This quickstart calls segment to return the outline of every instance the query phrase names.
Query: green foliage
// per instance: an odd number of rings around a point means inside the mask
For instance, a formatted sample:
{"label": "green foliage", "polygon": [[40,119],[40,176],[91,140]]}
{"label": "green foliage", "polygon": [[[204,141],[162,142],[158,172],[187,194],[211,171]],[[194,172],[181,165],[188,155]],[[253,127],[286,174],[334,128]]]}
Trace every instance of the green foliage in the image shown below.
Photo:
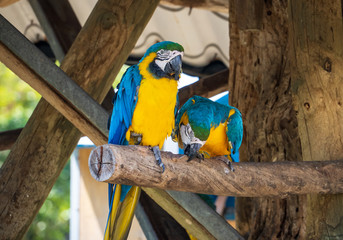
{"label": "green foliage", "polygon": [[23,81],[19,79],[16,75],[9,70],[2,64],[0,64],[0,113],[1,111],[0,120],[0,131],[1,131],[23,127],[32,113],[39,100],[40,96],[39,94]]}
{"label": "green foliage", "polygon": [[[32,239],[36,240],[45,239],[68,239],[69,231],[70,185],[70,167],[68,163],[62,172],[51,191],[47,199],[41,208],[38,214],[31,225],[30,228],[24,238],[27,240]],[[28,85],[9,70],[1,63],[0,64],[0,131],[4,131],[24,127],[27,121],[31,115],[41,96]],[[0,151],[0,165],[6,158],[9,152],[10,151]]]}
{"label": "green foliage", "polygon": [[29,230],[23,239],[27,240],[31,239],[38,240],[42,240],[69,239],[69,219],[70,197],[70,166],[69,161],[57,180],[48,197],[41,208],[38,214],[31,225]]}

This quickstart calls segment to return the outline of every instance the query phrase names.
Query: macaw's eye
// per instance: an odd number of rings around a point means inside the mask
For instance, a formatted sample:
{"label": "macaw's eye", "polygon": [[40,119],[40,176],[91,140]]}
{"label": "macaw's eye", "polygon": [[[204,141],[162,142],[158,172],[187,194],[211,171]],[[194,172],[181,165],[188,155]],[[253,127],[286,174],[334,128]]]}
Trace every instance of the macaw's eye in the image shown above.
{"label": "macaw's eye", "polygon": [[162,49],[158,51],[157,54],[160,58],[161,57],[165,55],[166,55],[166,51],[163,49]]}

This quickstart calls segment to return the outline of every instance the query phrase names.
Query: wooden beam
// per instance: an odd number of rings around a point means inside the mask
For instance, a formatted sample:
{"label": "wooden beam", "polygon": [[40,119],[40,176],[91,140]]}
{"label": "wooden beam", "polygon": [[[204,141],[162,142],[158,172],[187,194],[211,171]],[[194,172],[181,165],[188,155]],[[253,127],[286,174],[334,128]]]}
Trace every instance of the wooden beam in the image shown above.
{"label": "wooden beam", "polygon": [[[29,1],[37,16],[46,34],[55,54],[60,62],[61,62],[74,41],[81,28],[81,27],[68,1],[53,1],[31,0]],[[5,132],[0,137],[7,140],[2,141],[0,148],[2,150],[6,150],[10,149],[18,137],[22,129],[17,129],[17,130]],[[112,87],[107,94],[101,106],[105,108],[107,112],[112,112],[112,100],[115,92]]]}
{"label": "wooden beam", "polygon": [[158,189],[151,188],[143,189],[151,198],[158,202],[161,207],[171,215],[186,229],[195,237],[198,239],[215,239],[213,235],[202,225],[195,219],[192,216],[189,212],[188,212],[179,204],[165,191]]}
{"label": "wooden beam", "polygon": [[81,31],[81,26],[68,0],[61,0],[57,1],[51,0],[28,0],[37,17],[39,21],[40,25],[43,29],[47,37],[49,43],[57,59],[61,62],[74,41],[77,35]]}
{"label": "wooden beam", "polygon": [[[12,149],[10,148],[12,147],[19,136],[23,128],[18,128],[20,129],[11,130],[3,132],[0,133],[0,151]],[[108,113],[112,112],[113,104],[112,106],[112,101],[114,94],[114,90],[112,87],[108,92],[104,100],[101,105]]]}
{"label": "wooden beam", "polygon": [[22,130],[23,129],[14,129],[16,130],[12,130],[1,132],[0,133],[0,151],[6,150],[10,149],[15,142],[17,138]]}
{"label": "wooden beam", "polygon": [[[100,143],[106,141],[108,133],[107,126],[108,113],[78,85],[71,79],[59,68],[52,62],[17,30],[4,18],[0,15],[0,60],[17,75],[37,91],[53,106],[80,130],[86,135],[90,135],[90,131],[95,131],[87,126],[91,124],[95,124],[96,128],[101,130],[90,139],[95,143]],[[92,109],[100,109],[96,112]]]}
{"label": "wooden beam", "polygon": [[182,106],[191,96],[196,95],[206,97],[208,98],[225,91],[227,91],[228,87],[228,85],[229,69],[227,69],[207,77],[203,78],[202,78],[198,81],[192,84],[182,88],[179,91],[179,96],[180,106]]}
{"label": "wooden beam", "polygon": [[198,8],[211,11],[219,12],[228,13],[228,8],[229,2],[226,0],[215,0],[217,1],[209,0],[161,0],[162,5],[163,4],[176,5],[185,7]]}
{"label": "wooden beam", "polygon": [[17,2],[18,1],[20,0],[0,0],[0,7],[5,7]]}
{"label": "wooden beam", "polygon": [[162,152],[162,158],[166,168],[165,172],[161,173],[159,168],[155,161],[153,153],[149,148],[140,146],[122,146],[109,144],[97,147],[91,153],[89,160],[89,166],[91,174],[97,181],[103,181],[111,183],[133,185],[152,188],[166,189],[189,192],[228,196],[259,197],[285,197],[292,194],[327,193],[343,193],[343,161],[338,161],[322,162],[318,161],[310,162],[266,162],[260,163],[250,162],[232,163],[235,170],[234,172],[230,171],[226,163],[219,158],[210,159],[206,159],[199,163],[197,161],[187,162],[187,156],[183,155],[177,155],[167,152]]}
{"label": "wooden beam", "polygon": [[172,216],[193,236],[197,239],[225,239],[240,240],[244,239],[225,221],[225,219],[216,213],[211,213],[214,211],[198,196],[191,193],[168,191],[164,191],[160,189],[152,188],[142,188],[150,197],[159,202],[159,205],[167,211]]}
{"label": "wooden beam", "polygon": [[[189,239],[188,233],[186,231],[173,217],[160,206],[144,191],[142,191],[140,197],[139,201],[141,208],[144,212],[146,214],[146,218],[141,220],[139,216],[136,216],[141,226],[146,224],[146,219],[149,219],[148,223],[151,222],[151,229],[152,230],[148,231],[147,230],[148,234],[153,233],[156,239],[170,240],[179,239],[185,239],[185,240]],[[137,211],[134,213],[137,215]],[[147,239],[151,239],[148,236]]]}
{"label": "wooden beam", "polygon": [[[12,149],[8,157],[0,170],[0,236],[5,239],[21,239],[45,200],[49,192],[82,135],[70,122],[44,100],[41,100],[29,120]],[[61,68],[97,101],[102,102],[114,79],[133,48],[137,40],[158,4],[158,0],[142,1],[131,1],[99,0],[96,5],[86,23],[61,64]]]}
{"label": "wooden beam", "polygon": [[[52,77],[45,78],[53,81],[55,88],[50,85],[32,69],[28,67],[24,61],[14,54],[0,41],[0,60],[18,76],[23,79],[32,87],[40,93],[44,98],[47,101],[61,113],[85,135],[89,135],[91,139],[96,145],[106,141],[107,137],[106,119],[108,119],[109,114],[92,98],[74,82],[60,69],[46,57],[37,49],[35,49],[34,53],[42,54],[43,58],[43,63],[47,64],[44,68],[47,73],[51,73],[51,76],[56,76],[59,81],[55,82]],[[89,125],[98,124],[98,128],[90,128]],[[88,111],[88,113],[84,114],[80,111],[82,109]],[[90,135],[90,131],[96,131],[95,134]],[[96,112],[92,111],[95,107],[99,110]],[[1,23],[2,19],[0,15],[0,26],[3,27]],[[65,95],[60,95],[62,91]],[[67,95],[67,100],[63,97]],[[49,67],[49,63],[53,65]],[[22,41],[18,41],[19,44]],[[93,121],[95,119],[97,123]]]}
{"label": "wooden beam", "polygon": [[[143,231],[146,238],[150,240],[157,240],[159,239],[156,234],[148,216],[147,217],[147,213],[145,210],[142,206],[140,202],[138,202],[137,205],[135,212],[135,215]],[[141,195],[142,196],[141,194],[140,199],[141,199]],[[143,192],[140,193],[142,194]],[[148,218],[148,222],[147,220]]]}
{"label": "wooden beam", "polygon": [[[177,191],[172,191],[168,190],[167,193],[183,208],[197,221],[212,234],[215,239],[223,239],[240,240],[244,239],[225,219],[217,213],[209,214],[213,211],[212,208],[197,195],[189,192],[186,193]],[[197,236],[200,239],[205,237],[203,236]],[[177,212],[172,215],[179,215]],[[185,220],[185,221],[188,225],[190,223]],[[147,188],[143,188],[144,191]]]}

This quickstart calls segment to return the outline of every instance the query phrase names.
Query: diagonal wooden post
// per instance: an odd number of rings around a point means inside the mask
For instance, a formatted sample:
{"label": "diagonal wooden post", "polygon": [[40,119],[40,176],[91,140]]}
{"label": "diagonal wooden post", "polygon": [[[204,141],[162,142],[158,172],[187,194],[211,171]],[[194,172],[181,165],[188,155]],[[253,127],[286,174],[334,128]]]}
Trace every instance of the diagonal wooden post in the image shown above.
{"label": "diagonal wooden post", "polygon": [[[0,171],[0,235],[5,239],[21,239],[44,201],[80,138],[81,134],[72,124],[44,100],[41,100],[22,132]],[[61,65],[62,69],[95,99],[101,103],[112,83],[114,78],[125,61],[142,31],[152,15],[159,1],[155,0],[145,1],[114,1],[100,0],[94,9]]]}

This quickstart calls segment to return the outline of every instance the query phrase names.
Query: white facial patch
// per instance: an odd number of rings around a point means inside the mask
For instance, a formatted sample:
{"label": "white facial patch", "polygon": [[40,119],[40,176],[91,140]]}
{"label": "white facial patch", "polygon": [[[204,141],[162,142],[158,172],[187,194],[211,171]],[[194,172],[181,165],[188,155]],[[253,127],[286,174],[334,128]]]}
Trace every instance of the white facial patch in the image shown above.
{"label": "white facial patch", "polygon": [[158,51],[157,54],[155,62],[160,68],[161,70],[165,71],[165,67],[168,62],[172,59],[179,55],[182,57],[183,56],[183,52],[178,52],[180,51],[174,50],[175,51],[161,49],[161,50]]}
{"label": "white facial patch", "polygon": [[190,144],[197,143],[203,145],[204,145],[206,141],[201,141],[200,139],[196,138],[192,129],[189,123],[186,125],[181,125],[180,130],[180,134],[183,144],[189,145]]}

